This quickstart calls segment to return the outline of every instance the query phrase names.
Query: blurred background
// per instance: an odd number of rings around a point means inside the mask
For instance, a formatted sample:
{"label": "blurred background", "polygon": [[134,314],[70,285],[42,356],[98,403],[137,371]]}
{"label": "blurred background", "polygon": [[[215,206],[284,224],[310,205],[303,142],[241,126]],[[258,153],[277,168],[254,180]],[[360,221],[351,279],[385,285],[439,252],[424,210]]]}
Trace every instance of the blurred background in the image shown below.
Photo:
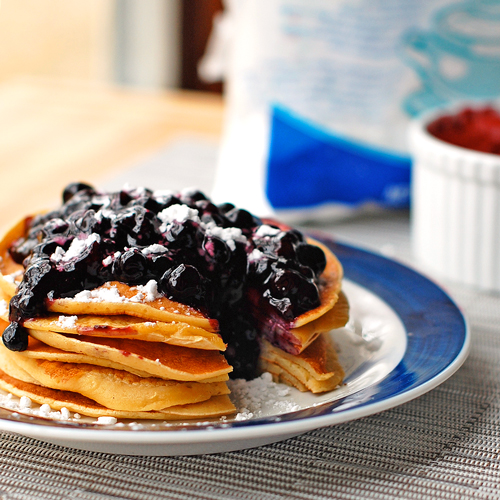
{"label": "blurred background", "polygon": [[0,81],[5,81],[21,75],[84,80],[102,83],[116,83],[147,88],[179,88],[221,92],[221,84],[207,84],[199,80],[197,73],[197,63],[203,52],[211,29],[213,16],[222,9],[222,0],[0,0]]}

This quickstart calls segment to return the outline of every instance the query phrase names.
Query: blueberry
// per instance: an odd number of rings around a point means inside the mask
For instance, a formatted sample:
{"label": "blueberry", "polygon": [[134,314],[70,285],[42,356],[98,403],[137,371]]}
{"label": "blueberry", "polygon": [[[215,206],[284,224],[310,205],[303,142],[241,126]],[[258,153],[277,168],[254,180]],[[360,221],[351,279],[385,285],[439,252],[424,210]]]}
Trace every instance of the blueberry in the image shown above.
{"label": "blueberry", "polygon": [[162,204],[152,197],[148,197],[148,198],[144,200],[143,206],[148,210],[154,213],[154,214],[158,214],[164,208]]}
{"label": "blueberry", "polygon": [[53,254],[57,247],[61,246],[58,241],[49,240],[39,244],[34,247],[32,252],[30,261],[32,262],[39,258],[49,258]]}
{"label": "blueberry", "polygon": [[160,211],[173,205],[182,204],[181,200],[177,197],[172,194],[167,194],[169,195],[156,196],[156,200],[160,205]]}
{"label": "blueberry", "polygon": [[294,244],[304,242],[304,238],[303,234],[299,231],[295,229],[291,229],[291,230],[286,231],[286,234],[287,238],[291,240]]}
{"label": "blueberry", "polygon": [[141,206],[133,206],[125,209],[119,212],[118,216],[113,220],[109,232],[109,237],[115,240],[117,246],[122,248],[126,246],[146,246],[158,242],[160,236],[159,232],[160,222],[154,213]]}
{"label": "blueberry", "polygon": [[218,208],[221,214],[225,214],[235,208],[235,206],[231,203],[223,203],[218,205]]}
{"label": "blueberry", "polygon": [[138,248],[133,248],[122,253],[120,257],[114,261],[112,271],[113,269],[113,275],[120,281],[130,284],[138,284],[145,281],[144,277],[147,273],[148,262],[146,258]]}
{"label": "blueberry", "polygon": [[267,280],[274,270],[273,265],[276,261],[266,256],[262,256],[262,258],[257,259],[251,262],[248,267],[249,280],[257,284],[263,284]]}
{"label": "blueberry", "polygon": [[192,265],[181,264],[173,269],[166,270],[160,281],[160,289],[167,297],[171,297],[175,300],[180,302],[184,301],[189,303],[200,301],[204,296],[204,288],[203,279],[199,271]]}
{"label": "blueberry", "polygon": [[324,270],[326,266],[326,257],[322,249],[316,246],[305,243],[301,243],[296,246],[296,252],[298,260],[300,263],[311,268],[318,277]]}
{"label": "blueberry", "polygon": [[225,215],[232,225],[239,228],[244,229],[251,229],[261,224],[261,221],[246,210],[234,208],[229,210]]}
{"label": "blueberry", "polygon": [[283,233],[277,242],[276,249],[276,253],[279,257],[283,257],[287,259],[295,259],[295,250],[294,245],[296,241],[292,234],[287,233]]}
{"label": "blueberry", "polygon": [[255,238],[254,242],[255,242],[257,249],[269,257],[276,258],[278,255],[279,241],[273,238],[265,237],[260,238]]}
{"label": "blueberry", "polygon": [[138,206],[134,207],[135,215],[135,224],[129,236],[133,239],[128,241],[129,243],[140,246],[147,246],[158,242],[159,238],[159,228],[161,224],[155,213],[143,207]]}
{"label": "blueberry", "polygon": [[298,272],[290,268],[285,270],[279,270],[276,274],[270,281],[270,292],[272,297],[276,299],[289,299],[293,310],[294,316],[298,316],[304,312],[320,305],[319,292],[315,283]]}
{"label": "blueberry", "polygon": [[199,225],[193,221],[187,220],[182,223],[174,223],[170,225],[168,232],[164,235],[170,247],[176,249],[180,248],[187,249],[192,249],[198,247],[198,231]]}
{"label": "blueberry", "polygon": [[72,183],[67,186],[66,187],[63,192],[63,202],[65,203],[69,201],[75,195],[80,192],[85,191],[89,193],[95,193],[94,188],[88,184],[79,182],[77,183]]}
{"label": "blueberry", "polygon": [[204,193],[198,190],[193,190],[188,192],[181,194],[180,198],[182,202],[186,204],[191,206],[195,206],[196,202],[203,200],[207,200],[207,198]]}
{"label": "blueberry", "polygon": [[38,243],[38,239],[21,239],[13,243],[9,249],[9,253],[13,260],[18,264],[22,264],[25,259],[29,256],[33,249]]}
{"label": "blueberry", "polygon": [[4,344],[9,350],[14,351],[25,351],[28,347],[28,339],[29,337],[27,329],[20,325],[16,322],[11,322],[5,329],[2,335],[2,339]]}
{"label": "blueberry", "polygon": [[88,234],[92,233],[97,223],[96,216],[95,218],[96,212],[93,210],[87,210],[82,216],[75,220],[75,225],[77,229],[77,234],[83,233]]}
{"label": "blueberry", "polygon": [[133,198],[129,192],[125,190],[121,190],[118,194],[118,198],[119,204],[123,207],[124,207],[130,202],[134,199]]}
{"label": "blueberry", "polygon": [[174,262],[173,258],[170,254],[164,253],[158,254],[151,254],[147,256],[148,266],[149,272],[152,276],[154,278],[158,280],[166,271],[174,266]]}
{"label": "blueberry", "polygon": [[[63,206],[59,215],[61,218],[66,219],[73,215],[76,212],[80,211],[84,211],[88,209],[92,206],[92,203],[88,197],[81,197],[79,192]],[[85,194],[85,191],[81,192]]]}

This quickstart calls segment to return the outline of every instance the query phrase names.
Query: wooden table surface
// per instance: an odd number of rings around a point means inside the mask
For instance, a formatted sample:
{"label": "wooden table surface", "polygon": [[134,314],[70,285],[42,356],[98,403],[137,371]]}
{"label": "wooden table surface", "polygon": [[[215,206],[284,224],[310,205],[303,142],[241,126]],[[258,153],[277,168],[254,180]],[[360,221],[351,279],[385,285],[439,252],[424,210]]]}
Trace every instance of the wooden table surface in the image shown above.
{"label": "wooden table surface", "polygon": [[151,154],[175,138],[188,134],[216,138],[220,137],[223,118],[223,99],[213,94],[175,91],[157,92],[99,86],[78,82],[57,81],[34,79],[23,79],[0,84],[0,229],[4,229],[15,220],[29,213],[56,205],[59,201],[62,188],[71,181],[84,180],[97,185],[103,179]]}

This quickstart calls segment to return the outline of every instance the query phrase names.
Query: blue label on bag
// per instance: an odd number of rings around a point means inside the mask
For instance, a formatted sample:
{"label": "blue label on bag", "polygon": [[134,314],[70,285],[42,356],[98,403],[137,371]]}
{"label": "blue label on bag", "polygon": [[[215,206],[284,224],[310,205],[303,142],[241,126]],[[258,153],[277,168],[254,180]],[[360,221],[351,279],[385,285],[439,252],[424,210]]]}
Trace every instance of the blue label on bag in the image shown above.
{"label": "blue label on bag", "polygon": [[271,205],[277,209],[294,209],[311,207],[323,204],[336,203],[353,206],[371,202],[385,207],[402,208],[409,206],[410,157],[390,153],[337,136],[301,118],[282,108],[277,107],[272,109],[271,128],[271,137],[267,169],[267,179],[266,194]]}

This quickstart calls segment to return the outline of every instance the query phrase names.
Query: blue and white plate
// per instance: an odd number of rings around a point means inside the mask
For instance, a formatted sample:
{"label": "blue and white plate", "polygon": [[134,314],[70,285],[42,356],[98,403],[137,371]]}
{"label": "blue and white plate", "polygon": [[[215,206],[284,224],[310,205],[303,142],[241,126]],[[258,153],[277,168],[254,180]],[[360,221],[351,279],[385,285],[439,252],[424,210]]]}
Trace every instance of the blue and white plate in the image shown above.
{"label": "blue and white plate", "polygon": [[[258,393],[262,380],[247,387],[251,390],[235,402],[240,411],[237,417],[215,422],[166,423],[150,422],[103,424],[90,419],[60,421],[31,416],[0,409],[0,430],[10,431],[62,445],[87,450],[136,455],[181,455],[211,453],[249,448],[282,440],[317,428],[341,423],[373,414],[410,401],[441,384],[461,366],[468,354],[470,338],[464,317],[456,305],[442,289],[419,273],[394,261],[372,253],[322,238],[342,262],[345,273],[344,290],[350,303],[351,318],[346,327],[330,332],[339,352],[339,359],[346,372],[345,383],[337,390],[321,395],[300,392],[283,386],[273,387],[267,398]],[[242,385],[238,384],[234,392],[241,394]]]}

